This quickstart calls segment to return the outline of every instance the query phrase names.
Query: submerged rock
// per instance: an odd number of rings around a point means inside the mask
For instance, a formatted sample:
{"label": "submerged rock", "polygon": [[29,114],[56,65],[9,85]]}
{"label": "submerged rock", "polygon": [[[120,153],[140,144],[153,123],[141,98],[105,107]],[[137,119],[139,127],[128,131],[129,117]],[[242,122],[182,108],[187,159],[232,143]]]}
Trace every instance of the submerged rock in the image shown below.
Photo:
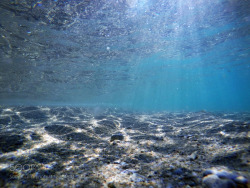
{"label": "submerged rock", "polygon": [[41,136],[36,133],[31,133],[30,136],[32,140],[40,140],[41,138]]}
{"label": "submerged rock", "polygon": [[22,146],[26,140],[26,138],[24,136],[20,135],[14,135],[6,134],[4,135],[0,135],[0,151],[5,152],[9,152],[14,151],[22,147]]}
{"label": "submerged rock", "polygon": [[115,184],[113,183],[115,182],[109,182],[108,184],[108,188],[116,188]]}
{"label": "submerged rock", "polygon": [[203,171],[203,185],[208,188],[225,188],[247,187],[248,181],[246,178],[233,172],[229,172],[225,170],[210,169]]}
{"label": "submerged rock", "polygon": [[238,184],[246,185],[247,186],[248,185],[248,181],[245,177],[241,176],[239,176],[235,178],[234,181]]}
{"label": "submerged rock", "polygon": [[193,152],[189,157],[188,155],[188,159],[190,159],[192,161],[198,158],[197,155],[197,151]]}
{"label": "submerged rock", "polygon": [[220,179],[217,175],[213,174],[211,174],[209,175],[205,177],[204,177],[202,182],[204,186],[204,187],[209,188],[236,188],[236,185],[232,180],[228,179]]}
{"label": "submerged rock", "polygon": [[111,136],[110,142],[114,141],[115,140],[121,140],[121,142],[124,138],[124,137],[120,132],[119,134],[115,134]]}

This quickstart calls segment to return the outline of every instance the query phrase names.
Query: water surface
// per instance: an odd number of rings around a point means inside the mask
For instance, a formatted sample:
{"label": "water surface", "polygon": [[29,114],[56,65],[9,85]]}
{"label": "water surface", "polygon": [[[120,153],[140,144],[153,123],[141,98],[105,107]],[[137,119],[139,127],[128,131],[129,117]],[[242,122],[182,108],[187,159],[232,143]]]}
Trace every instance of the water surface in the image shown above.
{"label": "water surface", "polygon": [[143,111],[196,111],[200,110],[217,111],[249,111],[250,107],[249,41],[250,3],[246,1],[224,0],[209,1],[201,0],[197,1],[191,0],[185,1],[145,0],[141,1],[133,0],[89,1],[85,0],[25,1],[14,1],[2,0],[0,4],[0,31],[1,35],[0,40],[1,45],[0,54],[0,103],[8,105],[54,105],[101,106]]}

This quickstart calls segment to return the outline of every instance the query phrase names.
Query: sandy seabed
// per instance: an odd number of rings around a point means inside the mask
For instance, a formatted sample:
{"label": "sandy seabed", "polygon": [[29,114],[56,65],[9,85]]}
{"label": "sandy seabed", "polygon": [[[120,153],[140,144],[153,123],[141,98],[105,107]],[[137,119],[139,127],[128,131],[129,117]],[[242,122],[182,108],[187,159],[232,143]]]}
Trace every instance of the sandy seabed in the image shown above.
{"label": "sandy seabed", "polygon": [[101,110],[71,107],[0,107],[0,187],[161,187],[203,187],[202,180],[206,169],[221,169],[249,179],[250,144],[250,113],[226,113],[194,112],[172,113],[167,112],[157,113],[134,113],[109,109]]}

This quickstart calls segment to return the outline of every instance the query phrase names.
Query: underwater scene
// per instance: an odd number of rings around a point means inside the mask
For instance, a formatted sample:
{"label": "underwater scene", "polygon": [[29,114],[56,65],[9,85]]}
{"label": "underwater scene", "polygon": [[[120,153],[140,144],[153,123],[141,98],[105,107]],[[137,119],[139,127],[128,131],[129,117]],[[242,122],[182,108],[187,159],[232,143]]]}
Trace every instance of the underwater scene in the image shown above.
{"label": "underwater scene", "polygon": [[54,0],[0,0],[0,187],[20,188],[24,187],[67,188],[192,188],[250,188],[250,0]]}

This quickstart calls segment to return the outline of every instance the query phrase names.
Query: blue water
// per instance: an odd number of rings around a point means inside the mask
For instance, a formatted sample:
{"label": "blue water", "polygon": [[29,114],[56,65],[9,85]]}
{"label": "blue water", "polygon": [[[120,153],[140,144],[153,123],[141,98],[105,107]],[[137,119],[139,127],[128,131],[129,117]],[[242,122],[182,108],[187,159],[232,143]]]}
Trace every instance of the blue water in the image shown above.
{"label": "blue water", "polygon": [[0,4],[0,32],[1,36],[0,83],[0,105],[24,105],[85,106],[108,107],[142,111],[250,111],[250,5],[249,1],[220,0],[212,1],[199,0],[175,1],[138,0],[116,1],[94,1],[81,3],[81,1],[56,1],[52,2],[40,1],[18,3],[3,0]]}

